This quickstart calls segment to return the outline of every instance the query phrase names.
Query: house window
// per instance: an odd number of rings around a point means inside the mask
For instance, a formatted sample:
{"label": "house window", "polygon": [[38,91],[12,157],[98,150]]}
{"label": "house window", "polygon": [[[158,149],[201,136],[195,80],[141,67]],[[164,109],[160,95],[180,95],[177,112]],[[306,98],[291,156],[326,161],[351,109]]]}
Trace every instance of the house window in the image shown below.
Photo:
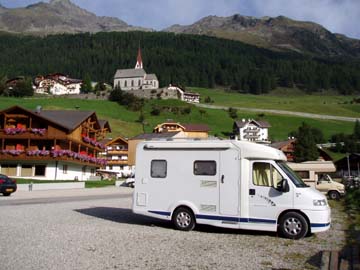
{"label": "house window", "polygon": [[216,175],[216,162],[214,161],[195,161],[193,171],[194,175]]}
{"label": "house window", "polygon": [[138,82],[138,86],[142,85],[141,84],[141,80],[139,78]]}
{"label": "house window", "polygon": [[113,166],[111,165],[109,165],[109,170],[113,170]]}
{"label": "house window", "polygon": [[95,169],[92,168],[90,173],[91,173],[92,176],[96,175],[95,174]]}
{"label": "house window", "polygon": [[282,176],[281,175],[276,168],[269,163],[259,162],[255,162],[253,165],[253,184],[259,186],[275,187],[276,189],[277,184],[282,180]]}
{"label": "house window", "polygon": [[63,174],[67,174],[68,169],[68,165],[63,165]]}
{"label": "house window", "polygon": [[35,165],[35,176],[45,176],[46,166],[44,165]]}
{"label": "house window", "polygon": [[21,174],[19,174],[23,177],[31,177],[32,175],[32,165],[22,165],[21,170]]}
{"label": "house window", "polygon": [[134,84],[134,80],[131,80],[131,85],[133,88]]}
{"label": "house window", "polygon": [[124,87],[127,87],[127,81],[125,79],[124,83]]}
{"label": "house window", "polygon": [[154,178],[166,178],[167,174],[167,161],[165,160],[152,160],[151,163],[151,177]]}
{"label": "house window", "polygon": [[17,174],[17,165],[15,164],[2,164],[1,167],[1,173],[6,175],[9,176],[16,176]]}
{"label": "house window", "polygon": [[85,175],[86,173],[86,166],[83,166],[82,169],[82,174]]}

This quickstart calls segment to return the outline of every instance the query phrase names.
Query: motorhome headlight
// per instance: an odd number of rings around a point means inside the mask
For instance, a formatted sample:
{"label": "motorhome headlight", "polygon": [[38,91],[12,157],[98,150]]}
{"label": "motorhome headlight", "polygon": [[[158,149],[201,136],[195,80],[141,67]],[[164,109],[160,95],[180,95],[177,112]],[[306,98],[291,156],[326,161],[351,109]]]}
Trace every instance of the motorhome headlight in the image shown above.
{"label": "motorhome headlight", "polygon": [[316,206],[326,206],[327,204],[327,203],[326,199],[323,199],[319,200],[313,200],[313,205]]}

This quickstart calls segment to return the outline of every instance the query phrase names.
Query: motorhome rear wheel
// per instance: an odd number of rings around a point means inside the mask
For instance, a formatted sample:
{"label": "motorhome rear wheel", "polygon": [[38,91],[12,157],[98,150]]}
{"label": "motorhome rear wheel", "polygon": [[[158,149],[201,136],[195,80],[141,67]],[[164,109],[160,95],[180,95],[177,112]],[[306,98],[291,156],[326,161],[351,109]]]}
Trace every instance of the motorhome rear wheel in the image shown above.
{"label": "motorhome rear wheel", "polygon": [[195,219],[193,214],[192,211],[187,208],[183,207],[179,207],[181,208],[176,209],[173,215],[173,216],[172,220],[176,229],[184,231],[189,231],[195,228]]}

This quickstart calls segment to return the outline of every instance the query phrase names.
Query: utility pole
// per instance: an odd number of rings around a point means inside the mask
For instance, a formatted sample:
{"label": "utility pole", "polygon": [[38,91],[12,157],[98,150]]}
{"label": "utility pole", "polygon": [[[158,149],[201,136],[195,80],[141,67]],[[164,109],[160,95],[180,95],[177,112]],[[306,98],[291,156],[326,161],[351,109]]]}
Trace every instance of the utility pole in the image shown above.
{"label": "utility pole", "polygon": [[350,166],[349,157],[349,153],[347,153],[347,159],[348,173],[349,178],[351,176],[350,173]]}

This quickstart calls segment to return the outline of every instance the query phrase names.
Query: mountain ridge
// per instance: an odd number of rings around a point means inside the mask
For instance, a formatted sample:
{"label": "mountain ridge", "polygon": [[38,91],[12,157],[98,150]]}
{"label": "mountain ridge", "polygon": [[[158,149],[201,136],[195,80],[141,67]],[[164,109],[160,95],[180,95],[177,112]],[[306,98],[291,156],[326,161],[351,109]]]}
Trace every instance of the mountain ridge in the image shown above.
{"label": "mountain ridge", "polygon": [[19,8],[6,8],[0,5],[0,31],[23,34],[46,35],[50,34],[73,33],[89,32],[93,33],[98,32],[121,31],[153,31],[152,29],[128,25],[127,23],[117,18],[113,17],[96,16],[95,14],[81,8],[73,3],[69,0],[52,0],[48,3],[40,2]]}
{"label": "mountain ridge", "polygon": [[301,53],[307,53],[322,56],[360,56],[360,40],[350,38],[340,34],[332,33],[319,24],[306,21],[297,21],[284,16],[272,17],[263,17],[259,18],[248,16],[243,16],[239,14],[235,14],[227,17],[213,16],[208,16],[201,19],[190,25],[182,25],[176,24],[162,30],[166,32],[205,35],[241,41],[245,43],[278,51],[295,51]]}
{"label": "mountain ridge", "polygon": [[[272,17],[266,16],[260,18],[236,14],[226,17],[209,15],[189,25],[174,24],[161,31],[168,32],[209,36],[240,41],[252,45],[276,51],[294,52],[323,57],[360,57],[360,40],[351,38],[341,34],[332,33],[319,24],[311,22],[294,20],[284,16]],[[99,32],[148,31],[154,31],[153,29],[134,26],[128,24],[124,21],[114,17],[98,16],[76,5],[69,0],[50,0],[50,3],[40,2],[20,8],[6,8],[0,4],[0,32],[7,32],[19,34],[41,35],[88,32],[93,33]]]}

